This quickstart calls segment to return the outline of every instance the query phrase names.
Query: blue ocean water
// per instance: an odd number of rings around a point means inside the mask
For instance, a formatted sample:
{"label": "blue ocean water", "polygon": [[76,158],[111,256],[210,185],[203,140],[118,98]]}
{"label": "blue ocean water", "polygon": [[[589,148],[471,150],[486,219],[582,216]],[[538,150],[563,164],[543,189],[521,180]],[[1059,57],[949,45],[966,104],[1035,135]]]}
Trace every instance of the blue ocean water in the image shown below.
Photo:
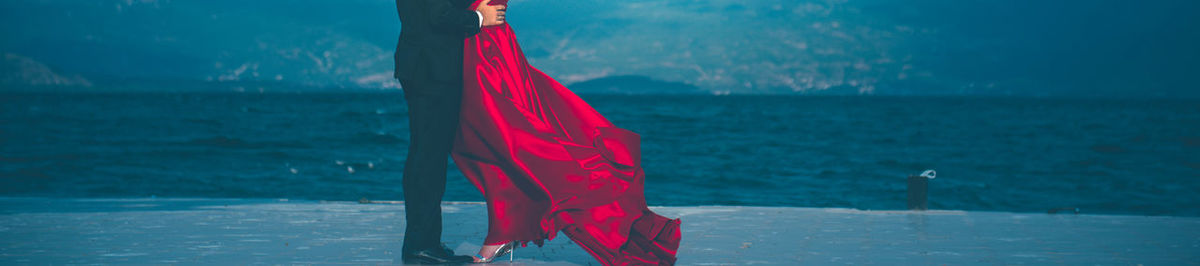
{"label": "blue ocean water", "polygon": [[[950,97],[732,96],[674,95],[583,95],[585,99],[617,125],[642,134],[648,200],[651,205],[745,205],[905,209],[905,176],[933,168],[940,174],[930,183],[930,208],[947,209],[1041,212],[1060,207],[1079,208],[1082,213],[1200,216],[1200,100],[1063,99]],[[213,197],[349,200],[401,200],[401,172],[408,142],[406,105],[400,92],[367,93],[242,94],[230,93],[108,93],[98,94],[10,93],[0,95],[0,196],[91,197]],[[481,195],[452,167],[446,200],[479,201]]]}

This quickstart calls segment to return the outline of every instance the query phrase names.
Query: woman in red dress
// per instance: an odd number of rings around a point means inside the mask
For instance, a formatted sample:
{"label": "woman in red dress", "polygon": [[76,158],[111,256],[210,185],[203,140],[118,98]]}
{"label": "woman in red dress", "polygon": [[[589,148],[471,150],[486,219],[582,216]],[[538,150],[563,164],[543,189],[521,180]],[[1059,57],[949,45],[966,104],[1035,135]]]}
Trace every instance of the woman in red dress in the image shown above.
{"label": "woman in red dress", "polygon": [[[633,132],[616,127],[568,89],[527,63],[509,24],[485,27],[465,43],[464,84],[460,123],[452,154],[453,159],[463,173],[483,193],[488,205],[489,230],[480,253],[481,261],[488,261],[511,250],[516,243],[524,246],[531,241],[540,246],[561,231],[605,265],[672,265],[680,239],[680,220],[666,218],[649,210],[643,194],[644,174],[640,162],[639,136]],[[504,5],[508,0],[492,0],[490,5]],[[474,11],[482,0],[477,0],[469,8]]]}

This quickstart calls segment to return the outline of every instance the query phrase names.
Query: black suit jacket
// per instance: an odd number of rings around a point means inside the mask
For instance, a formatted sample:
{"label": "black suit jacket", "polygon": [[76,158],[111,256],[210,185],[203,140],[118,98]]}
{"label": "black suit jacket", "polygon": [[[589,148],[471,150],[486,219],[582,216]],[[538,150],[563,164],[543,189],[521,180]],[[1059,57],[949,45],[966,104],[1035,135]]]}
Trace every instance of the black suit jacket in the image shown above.
{"label": "black suit jacket", "polygon": [[467,9],[473,0],[395,0],[402,28],[394,57],[396,66],[394,76],[398,79],[417,79],[451,81],[460,81],[462,77],[463,47],[464,39],[479,32],[479,17],[476,12]]}

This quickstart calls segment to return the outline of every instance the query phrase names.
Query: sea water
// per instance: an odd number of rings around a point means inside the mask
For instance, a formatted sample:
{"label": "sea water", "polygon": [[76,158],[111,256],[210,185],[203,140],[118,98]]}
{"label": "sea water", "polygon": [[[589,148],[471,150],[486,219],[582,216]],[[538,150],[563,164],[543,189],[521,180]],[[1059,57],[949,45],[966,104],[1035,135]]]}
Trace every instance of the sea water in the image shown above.
{"label": "sea water", "polygon": [[[647,199],[651,205],[744,205],[905,209],[906,177],[932,168],[939,174],[929,184],[929,208],[938,209],[1039,212],[1063,207],[1085,213],[1200,216],[1200,100],[1062,99],[976,97],[615,95],[582,95],[614,124],[642,134]],[[407,113],[402,92],[363,93],[172,93],[16,93],[0,94],[0,197],[157,197],[280,198],[335,200],[402,200],[401,177],[408,144]],[[451,164],[446,200],[479,201],[483,197]]]}

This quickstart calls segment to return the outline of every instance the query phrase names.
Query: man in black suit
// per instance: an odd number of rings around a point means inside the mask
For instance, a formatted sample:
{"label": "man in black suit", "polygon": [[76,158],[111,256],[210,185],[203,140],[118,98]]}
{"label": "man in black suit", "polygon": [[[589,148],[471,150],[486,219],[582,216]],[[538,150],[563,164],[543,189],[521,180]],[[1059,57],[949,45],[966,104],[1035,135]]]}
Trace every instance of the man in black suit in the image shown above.
{"label": "man in black suit", "polygon": [[473,0],[395,0],[402,28],[395,55],[396,68],[394,75],[400,81],[408,105],[410,124],[410,142],[403,175],[403,189],[407,224],[402,251],[402,260],[406,263],[471,263],[471,256],[455,256],[452,251],[441,244],[442,219],[440,205],[446,186],[447,161],[457,129],[462,86],[463,48],[465,39],[479,32],[482,27],[504,24],[505,5],[488,5],[486,0],[475,11],[467,10]]}

